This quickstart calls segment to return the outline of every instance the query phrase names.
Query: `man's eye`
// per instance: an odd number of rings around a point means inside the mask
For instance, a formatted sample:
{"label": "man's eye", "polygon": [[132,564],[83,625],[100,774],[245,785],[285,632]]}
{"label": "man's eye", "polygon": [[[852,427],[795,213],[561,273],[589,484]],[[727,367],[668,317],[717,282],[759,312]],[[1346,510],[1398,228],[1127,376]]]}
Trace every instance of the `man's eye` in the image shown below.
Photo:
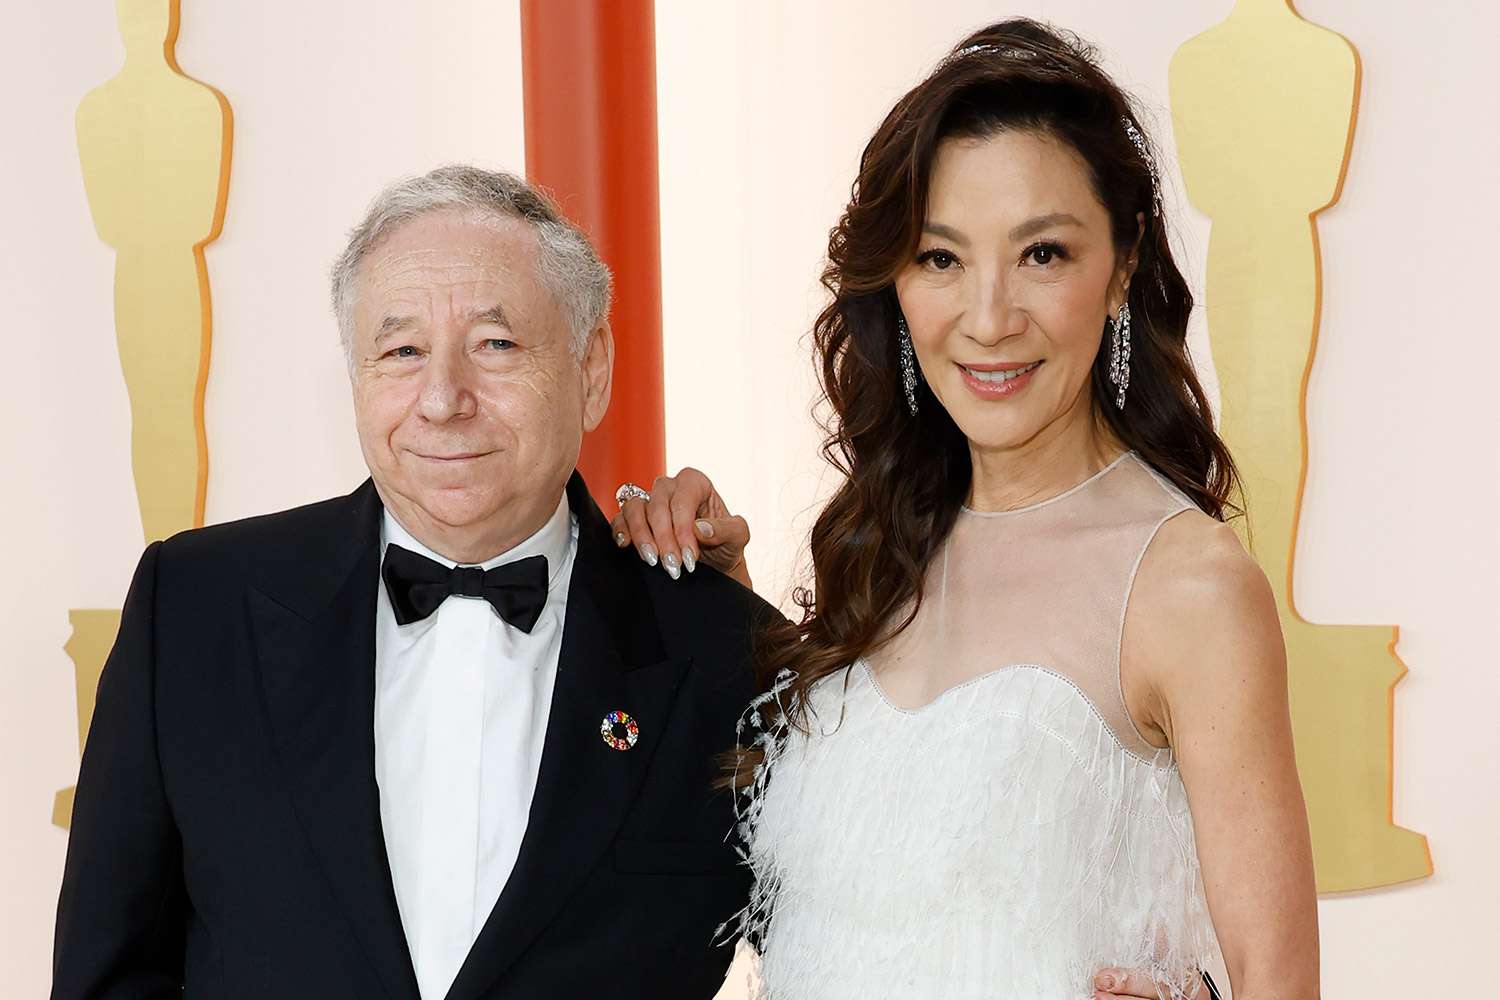
{"label": "man's eye", "polygon": [[515,346],[514,342],[508,340],[499,338],[490,338],[485,341],[486,347],[493,350],[505,351],[510,349]]}
{"label": "man's eye", "polygon": [[387,352],[386,356],[391,357],[405,359],[409,359],[419,357],[419,352],[414,346],[407,345],[394,348]]}

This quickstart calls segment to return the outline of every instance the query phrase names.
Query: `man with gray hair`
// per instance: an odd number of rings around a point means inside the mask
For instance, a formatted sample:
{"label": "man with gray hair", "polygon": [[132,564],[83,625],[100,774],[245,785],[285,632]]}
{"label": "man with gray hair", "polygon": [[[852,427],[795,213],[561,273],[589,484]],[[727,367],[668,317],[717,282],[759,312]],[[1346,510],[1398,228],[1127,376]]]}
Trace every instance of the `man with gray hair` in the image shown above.
{"label": "man with gray hair", "polygon": [[[715,755],[733,747],[735,721],[751,697],[750,635],[775,612],[733,581],[703,566],[667,577],[621,551],[575,469],[583,435],[599,425],[611,396],[610,275],[582,234],[518,177],[453,166],[392,186],[378,197],[333,269],[332,296],[352,384],[357,433],[372,478],[350,495],[299,509],[185,533],[146,549],[102,680],[80,775],[57,924],[53,997],[329,998],[712,997],[731,957],[714,930],[745,903],[749,880],[727,840],[733,820],[728,794],[714,792]],[[736,518],[719,526],[723,536],[744,532]]]}

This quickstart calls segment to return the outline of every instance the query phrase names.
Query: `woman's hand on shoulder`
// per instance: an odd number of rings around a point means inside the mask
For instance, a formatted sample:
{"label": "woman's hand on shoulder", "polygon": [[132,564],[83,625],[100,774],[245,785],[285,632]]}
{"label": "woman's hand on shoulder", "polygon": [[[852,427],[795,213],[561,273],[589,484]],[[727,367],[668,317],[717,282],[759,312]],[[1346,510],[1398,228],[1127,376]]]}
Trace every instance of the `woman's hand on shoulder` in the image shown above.
{"label": "woman's hand on shoulder", "polygon": [[1231,528],[1195,511],[1168,520],[1147,552],[1136,581],[1121,659],[1129,688],[1147,693],[1148,719],[1169,738],[1188,794],[1207,900],[1237,998],[1318,996],[1318,945],[1316,899],[1307,817],[1293,751],[1285,648],[1275,596],[1269,581]]}
{"label": "woman's hand on shoulder", "polygon": [[634,544],[641,559],[677,579],[683,571],[694,572],[700,561],[730,576],[748,588],[753,586],[743,554],[751,538],[746,518],[732,514],[706,474],[686,466],[675,476],[659,476],[651,487],[649,500],[628,499],[610,524],[617,544],[623,548]]}

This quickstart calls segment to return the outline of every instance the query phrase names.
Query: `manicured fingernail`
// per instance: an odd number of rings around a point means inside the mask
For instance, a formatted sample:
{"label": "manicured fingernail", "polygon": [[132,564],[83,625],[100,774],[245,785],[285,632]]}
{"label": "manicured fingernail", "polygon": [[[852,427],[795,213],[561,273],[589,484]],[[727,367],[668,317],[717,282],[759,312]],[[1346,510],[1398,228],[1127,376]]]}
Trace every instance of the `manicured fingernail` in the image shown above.
{"label": "manicured fingernail", "polygon": [[695,526],[700,536],[706,539],[714,536],[714,529],[712,523],[706,520],[699,519],[695,522]]}
{"label": "manicured fingernail", "polygon": [[662,557],[662,562],[665,569],[669,576],[674,580],[679,579],[681,574],[681,565],[678,556],[674,553],[669,552]]}
{"label": "manicured fingernail", "polygon": [[617,532],[614,537],[618,547],[625,547],[628,543],[626,535],[622,532]]}
{"label": "manicured fingernail", "polygon": [[654,546],[648,542],[639,547],[643,558],[650,566],[654,567],[658,565],[658,555]]}
{"label": "manicured fingernail", "polygon": [[684,566],[689,573],[695,572],[696,564],[696,559],[692,549],[684,549],[682,556],[682,561]]}

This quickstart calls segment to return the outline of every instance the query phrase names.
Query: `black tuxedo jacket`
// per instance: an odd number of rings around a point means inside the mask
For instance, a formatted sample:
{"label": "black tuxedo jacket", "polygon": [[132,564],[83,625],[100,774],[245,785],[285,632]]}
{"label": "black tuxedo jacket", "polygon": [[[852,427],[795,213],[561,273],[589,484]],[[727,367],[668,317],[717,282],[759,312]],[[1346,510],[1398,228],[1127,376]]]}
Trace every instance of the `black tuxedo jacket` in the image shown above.
{"label": "black tuxedo jacket", "polygon": [[[416,1000],[418,991],[394,896],[380,822],[373,739],[374,647],[381,503],[369,482],[349,496],[270,516],[185,533],[146,550],[126,601],[120,634],[103,673],[77,790],[56,930],[53,1000],[149,997]],[[749,661],[753,632],[775,612],[748,591],[706,567],[675,582],[614,545],[606,522],[576,474],[567,490],[581,527],[552,706],[529,824],[514,870],[447,998],[710,998],[722,982],[732,948],[714,945],[715,929],[746,903],[748,876],[727,840],[733,822],[729,795],[712,789],[717,754],[733,747],[735,722],[753,694]],[[604,744],[600,721],[617,708],[639,720],[639,742],[623,753]]]}

